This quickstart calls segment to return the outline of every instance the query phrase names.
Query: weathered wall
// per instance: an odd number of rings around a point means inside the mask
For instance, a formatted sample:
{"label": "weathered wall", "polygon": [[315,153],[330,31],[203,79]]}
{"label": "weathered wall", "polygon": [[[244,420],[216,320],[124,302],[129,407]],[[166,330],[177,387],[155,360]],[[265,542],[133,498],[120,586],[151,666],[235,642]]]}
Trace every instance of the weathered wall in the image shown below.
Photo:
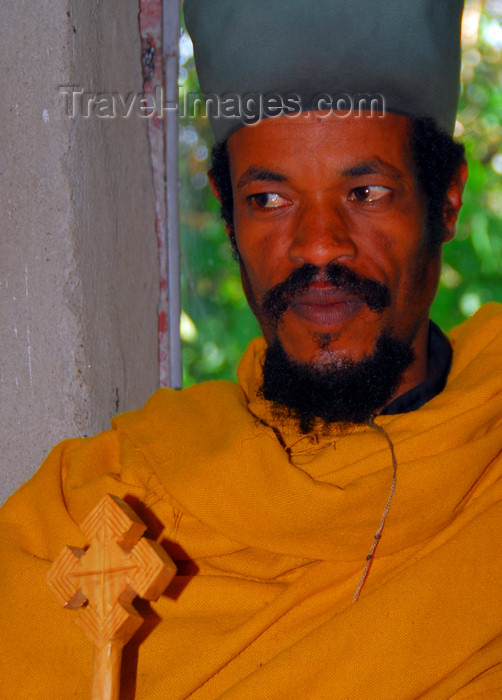
{"label": "weathered wall", "polygon": [[76,84],[88,92],[129,93],[142,91],[137,0],[2,0],[0,7],[1,122],[0,137],[0,199],[2,213],[0,235],[0,502],[36,469],[53,444],[68,436],[92,434],[107,427],[112,414],[140,406],[157,386],[157,334],[158,270],[154,218],[154,202],[145,119],[132,114],[127,118],[71,117],[65,113],[66,100],[57,87]]}

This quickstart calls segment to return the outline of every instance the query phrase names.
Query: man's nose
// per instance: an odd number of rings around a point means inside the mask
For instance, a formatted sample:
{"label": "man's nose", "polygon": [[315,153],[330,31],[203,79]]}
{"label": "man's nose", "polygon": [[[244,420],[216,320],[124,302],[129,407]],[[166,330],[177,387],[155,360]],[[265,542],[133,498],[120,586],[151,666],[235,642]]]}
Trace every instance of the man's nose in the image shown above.
{"label": "man's nose", "polygon": [[322,267],[336,261],[351,260],[357,256],[357,247],[353,239],[351,228],[351,223],[341,204],[337,205],[328,199],[317,198],[316,200],[304,205],[295,223],[289,254],[291,260],[298,264],[310,263]]}

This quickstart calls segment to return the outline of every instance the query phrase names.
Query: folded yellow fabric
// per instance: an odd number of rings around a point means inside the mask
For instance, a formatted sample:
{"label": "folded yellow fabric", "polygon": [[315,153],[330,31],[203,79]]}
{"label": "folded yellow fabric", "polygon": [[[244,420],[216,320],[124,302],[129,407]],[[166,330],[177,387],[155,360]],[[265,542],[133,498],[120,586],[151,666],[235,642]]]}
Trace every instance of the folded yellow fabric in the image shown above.
{"label": "folded yellow fabric", "polygon": [[62,610],[43,578],[63,545],[85,546],[78,524],[107,492],[130,502],[149,526],[148,536],[157,538],[177,562],[179,574],[158,603],[139,605],[148,620],[124,651],[123,698],[156,699],[352,698],[357,699],[502,697],[502,371],[502,306],[490,304],[454,332],[453,364],[445,390],[416,412],[376,418],[392,439],[398,463],[397,487],[374,560],[358,601],[353,601],[392,483],[392,459],[385,437],[367,425],[343,431],[317,429],[307,437],[273,417],[268,404],[257,396],[264,345],[260,339],[250,345],[239,367],[239,383],[212,382],[182,391],[159,390],[142,410],[114,418],[111,430],[92,438],[68,440],[54,449],[39,472],[0,510],[0,675],[5,698],[89,698],[92,646],[74,623],[79,612]]}

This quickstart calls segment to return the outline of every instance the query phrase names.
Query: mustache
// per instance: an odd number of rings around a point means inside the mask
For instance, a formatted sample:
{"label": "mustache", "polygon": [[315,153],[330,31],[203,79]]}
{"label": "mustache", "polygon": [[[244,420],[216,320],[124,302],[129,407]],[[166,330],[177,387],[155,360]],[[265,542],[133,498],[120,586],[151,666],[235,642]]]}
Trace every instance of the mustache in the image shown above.
{"label": "mustache", "polygon": [[264,295],[261,310],[263,314],[276,323],[280,320],[295,298],[305,292],[313,282],[321,280],[362,299],[371,310],[378,313],[382,312],[390,303],[390,292],[387,286],[374,280],[363,277],[341,264],[333,263],[322,269],[315,265],[307,263],[292,272],[284,281],[274,286]]}

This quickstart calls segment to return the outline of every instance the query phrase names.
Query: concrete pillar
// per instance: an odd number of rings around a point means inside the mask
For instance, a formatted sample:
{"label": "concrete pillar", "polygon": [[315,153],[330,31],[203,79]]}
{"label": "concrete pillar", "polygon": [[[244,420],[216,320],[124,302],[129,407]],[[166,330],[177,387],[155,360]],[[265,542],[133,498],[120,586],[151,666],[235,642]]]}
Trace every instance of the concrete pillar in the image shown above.
{"label": "concrete pillar", "polygon": [[108,427],[111,415],[140,406],[158,385],[157,340],[158,268],[154,221],[155,205],[147,137],[147,121],[134,111],[129,117],[101,117],[92,109],[89,117],[67,115],[60,86],[78,85],[87,92],[128,94],[141,92],[142,82],[137,0],[3,0],[0,4],[1,125],[0,132],[0,399],[0,503],[36,470],[51,447],[65,437],[90,435]]}

